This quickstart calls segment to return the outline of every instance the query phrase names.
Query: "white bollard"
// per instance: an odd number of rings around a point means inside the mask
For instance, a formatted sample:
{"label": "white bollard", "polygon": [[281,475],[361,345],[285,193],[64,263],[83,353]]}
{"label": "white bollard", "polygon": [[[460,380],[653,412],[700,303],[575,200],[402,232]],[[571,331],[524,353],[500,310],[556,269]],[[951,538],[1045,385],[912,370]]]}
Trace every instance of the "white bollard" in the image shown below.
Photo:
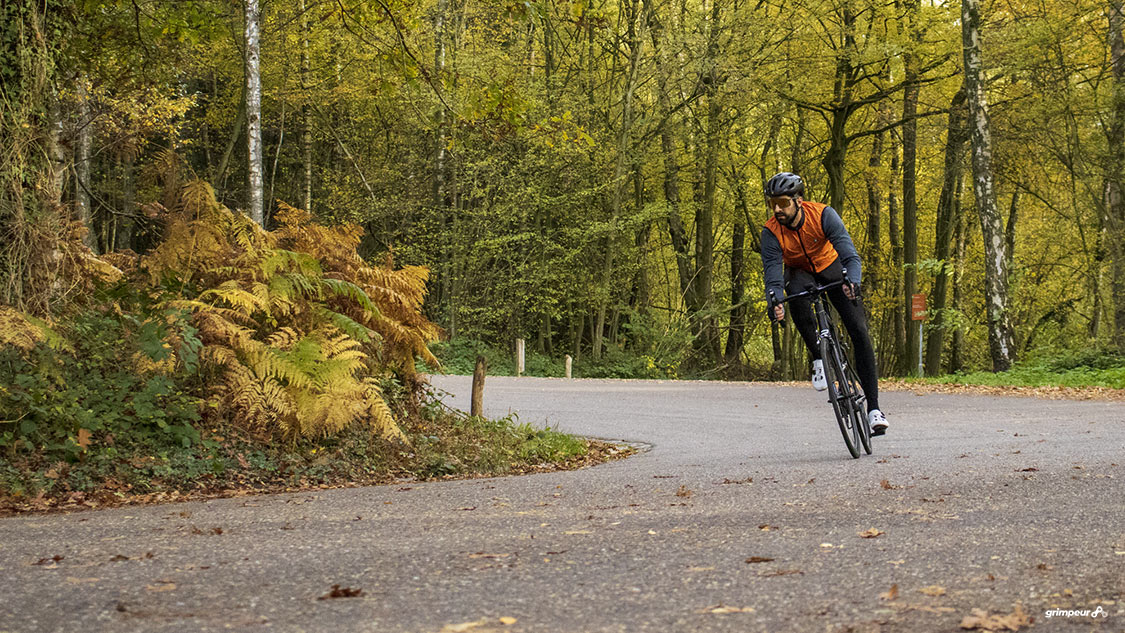
{"label": "white bollard", "polygon": [[568,380],[572,378],[572,357],[569,355],[565,355],[565,376]]}
{"label": "white bollard", "polygon": [[521,338],[516,340],[516,353],[517,373],[517,377],[521,376],[525,368],[525,340]]}

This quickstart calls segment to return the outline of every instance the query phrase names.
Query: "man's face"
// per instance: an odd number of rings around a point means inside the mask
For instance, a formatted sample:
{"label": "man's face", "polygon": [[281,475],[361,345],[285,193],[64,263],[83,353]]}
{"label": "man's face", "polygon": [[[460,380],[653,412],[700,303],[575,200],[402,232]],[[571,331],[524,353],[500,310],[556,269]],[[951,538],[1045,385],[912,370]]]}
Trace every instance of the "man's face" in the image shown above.
{"label": "man's face", "polygon": [[792,224],[797,214],[798,208],[793,197],[772,197],[767,199],[770,210],[778,221],[784,225],[788,225]]}

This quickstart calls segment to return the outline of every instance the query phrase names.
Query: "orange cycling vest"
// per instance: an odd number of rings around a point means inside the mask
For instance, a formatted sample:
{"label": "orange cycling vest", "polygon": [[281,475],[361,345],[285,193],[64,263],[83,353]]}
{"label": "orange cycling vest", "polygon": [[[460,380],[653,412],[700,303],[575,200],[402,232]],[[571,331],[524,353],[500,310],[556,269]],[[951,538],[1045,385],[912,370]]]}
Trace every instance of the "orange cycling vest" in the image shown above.
{"label": "orange cycling vest", "polygon": [[839,257],[837,251],[825,235],[822,225],[822,214],[827,204],[803,201],[801,203],[804,216],[801,226],[795,230],[781,225],[776,218],[772,217],[765,223],[765,227],[776,237],[782,249],[784,264],[789,267],[798,268],[811,273],[820,273]]}

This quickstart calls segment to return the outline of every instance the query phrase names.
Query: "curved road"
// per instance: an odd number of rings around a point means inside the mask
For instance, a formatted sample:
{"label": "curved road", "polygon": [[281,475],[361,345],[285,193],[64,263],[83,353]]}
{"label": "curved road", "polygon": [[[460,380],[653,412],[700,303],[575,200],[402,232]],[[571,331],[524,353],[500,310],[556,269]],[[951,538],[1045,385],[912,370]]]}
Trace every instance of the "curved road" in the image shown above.
{"label": "curved road", "polygon": [[[575,472],[266,496],[0,520],[0,631],[149,631],[598,632],[753,631],[878,632],[955,631],[974,608],[996,615],[1034,618],[1035,631],[1125,631],[1125,404],[890,392],[880,397],[892,423],[888,436],[875,439],[875,455],[850,460],[822,396],[807,388],[742,383],[520,379],[490,377],[485,392],[486,414],[518,413],[520,420],[592,436],[642,443],[649,449],[631,458]],[[448,403],[468,409],[469,377],[434,377]],[[360,596],[318,600],[335,586],[363,590]]]}

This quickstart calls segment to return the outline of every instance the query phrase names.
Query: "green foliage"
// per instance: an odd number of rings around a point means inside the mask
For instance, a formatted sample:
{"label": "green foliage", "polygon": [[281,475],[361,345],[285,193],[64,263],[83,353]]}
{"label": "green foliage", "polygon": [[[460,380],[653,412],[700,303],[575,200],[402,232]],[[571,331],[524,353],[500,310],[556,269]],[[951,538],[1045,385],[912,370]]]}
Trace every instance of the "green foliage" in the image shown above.
{"label": "green foliage", "polygon": [[978,385],[1035,387],[1050,386],[1079,388],[1086,387],[1104,387],[1125,390],[1125,357],[1120,352],[1097,349],[1087,349],[1055,355],[1047,355],[1016,364],[1011,370],[1004,372],[976,372],[965,374],[957,374],[921,379],[921,382],[944,384],[973,384]]}
{"label": "green foliage", "polygon": [[[638,353],[618,346],[610,346],[605,351],[601,360],[595,360],[584,356],[573,362],[572,375],[576,378],[616,378],[636,379],[677,378],[677,366],[670,364],[672,357]],[[441,362],[446,373],[466,375],[473,373],[477,356],[483,355],[486,359],[488,375],[505,376],[515,376],[516,372],[514,352],[498,349],[476,339],[458,338],[450,341],[431,344],[431,349]],[[533,350],[525,350],[525,376],[565,377],[565,359],[541,354]]]}
{"label": "green foliage", "polygon": [[26,352],[10,346],[0,347],[0,449],[10,457],[33,454],[46,461],[112,459],[115,455],[145,447],[190,447],[200,440],[194,424],[200,420],[200,398],[194,395],[198,387],[197,363],[175,363],[171,357],[181,349],[186,357],[197,359],[200,343],[193,329],[183,327],[183,321],[159,313],[117,315],[86,310],[58,327],[72,349],[63,351],[41,344]]}

